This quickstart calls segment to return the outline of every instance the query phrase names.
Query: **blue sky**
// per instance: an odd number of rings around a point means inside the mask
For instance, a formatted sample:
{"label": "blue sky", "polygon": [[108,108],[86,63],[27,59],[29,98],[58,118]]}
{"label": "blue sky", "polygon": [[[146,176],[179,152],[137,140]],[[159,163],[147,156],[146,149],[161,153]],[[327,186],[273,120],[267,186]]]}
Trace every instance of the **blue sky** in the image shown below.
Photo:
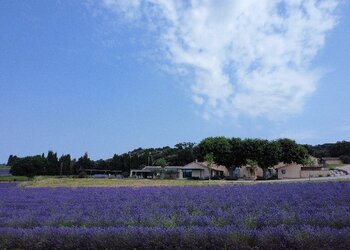
{"label": "blue sky", "polygon": [[179,1],[145,0],[131,1],[0,1],[0,116],[0,162],[5,162],[10,153],[21,156],[39,154],[52,149],[60,154],[70,153],[77,158],[87,151],[92,159],[109,158],[115,153],[121,153],[140,147],[160,147],[185,141],[198,142],[207,136],[254,137],[271,139],[289,137],[300,143],[316,144],[350,139],[350,78],[349,74],[350,56],[350,5],[346,1],[328,0],[258,1],[211,1],[194,1],[189,4]]}

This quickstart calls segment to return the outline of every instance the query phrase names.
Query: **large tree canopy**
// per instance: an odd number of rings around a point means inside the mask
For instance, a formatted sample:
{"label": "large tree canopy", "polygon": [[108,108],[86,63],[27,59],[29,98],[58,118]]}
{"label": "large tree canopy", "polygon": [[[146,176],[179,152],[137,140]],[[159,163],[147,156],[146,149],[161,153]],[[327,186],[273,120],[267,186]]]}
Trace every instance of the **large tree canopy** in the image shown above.
{"label": "large tree canopy", "polygon": [[30,177],[38,175],[42,175],[46,174],[47,164],[47,159],[39,155],[36,156],[20,158],[15,162],[10,171],[12,175],[22,176],[26,176]]}
{"label": "large tree canopy", "polygon": [[276,142],[280,145],[281,151],[280,161],[286,163],[293,163],[303,164],[305,160],[308,156],[309,155],[307,149],[303,146],[298,144],[293,140],[285,138],[284,139],[280,139]]}
{"label": "large tree canopy", "polygon": [[230,141],[230,139],[223,137],[210,137],[201,141],[197,146],[199,159],[203,160],[205,155],[212,153],[214,155],[215,161],[218,164],[223,165],[228,167],[232,165],[233,163],[232,145]]}

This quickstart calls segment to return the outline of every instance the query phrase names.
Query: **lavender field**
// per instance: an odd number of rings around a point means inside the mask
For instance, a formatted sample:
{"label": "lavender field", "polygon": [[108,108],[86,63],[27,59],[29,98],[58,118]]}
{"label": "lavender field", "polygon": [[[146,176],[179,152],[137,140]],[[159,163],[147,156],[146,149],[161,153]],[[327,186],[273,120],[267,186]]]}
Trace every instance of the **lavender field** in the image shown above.
{"label": "lavender field", "polygon": [[256,247],[263,249],[350,249],[350,181],[339,182],[313,183],[267,184],[233,186],[189,187],[153,187],[133,188],[129,187],[113,188],[20,188],[12,184],[0,184],[0,249],[97,249],[221,249],[248,249]]}

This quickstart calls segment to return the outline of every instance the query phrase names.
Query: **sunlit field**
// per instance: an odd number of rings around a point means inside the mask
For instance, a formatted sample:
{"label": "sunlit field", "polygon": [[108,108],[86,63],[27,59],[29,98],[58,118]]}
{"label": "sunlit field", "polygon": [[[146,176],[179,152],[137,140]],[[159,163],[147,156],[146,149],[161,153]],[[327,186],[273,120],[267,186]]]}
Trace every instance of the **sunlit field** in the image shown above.
{"label": "sunlit field", "polygon": [[101,187],[57,188],[23,188],[10,183],[0,183],[0,247],[7,249],[69,249],[73,248],[88,249],[189,249],[197,248],[206,249],[245,249],[257,247],[261,249],[320,249],[349,249],[350,243],[350,181],[338,182],[271,184],[248,185],[184,187],[146,187],[134,188],[130,187],[110,188]]}
{"label": "sunlit field", "polygon": [[135,187],[158,186],[205,186],[212,185],[210,186],[223,185],[232,185],[236,184],[249,183],[249,182],[232,181],[218,180],[189,180],[185,179],[181,180],[153,179],[134,179],[130,178],[120,179],[111,179],[105,178],[101,179],[87,178],[67,178],[47,177],[49,176],[41,177],[35,177],[31,182],[24,183],[23,186],[32,187]]}
{"label": "sunlit field", "polygon": [[[17,178],[18,180],[27,181],[22,183],[21,186],[26,187],[131,187],[135,188],[142,187],[162,187],[181,186],[179,187],[188,186],[221,186],[244,185],[252,185],[264,183],[294,182],[300,182],[311,181],[316,182],[333,181],[337,182],[342,181],[350,181],[350,178],[336,179],[324,179],[320,178],[304,179],[276,180],[255,181],[239,180],[232,181],[222,180],[195,180],[181,179],[183,180],[175,179],[134,179],[130,178],[118,179],[114,179],[74,178],[63,178],[48,176],[38,176],[31,179],[21,179]],[[10,181],[16,179],[14,176]]]}

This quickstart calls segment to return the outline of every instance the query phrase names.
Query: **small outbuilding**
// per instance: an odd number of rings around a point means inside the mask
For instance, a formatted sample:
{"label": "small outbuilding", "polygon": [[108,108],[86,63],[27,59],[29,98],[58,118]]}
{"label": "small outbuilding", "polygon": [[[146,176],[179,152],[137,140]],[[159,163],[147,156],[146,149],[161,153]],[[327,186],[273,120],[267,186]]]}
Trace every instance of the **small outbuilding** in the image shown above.
{"label": "small outbuilding", "polygon": [[182,178],[182,166],[165,166],[164,169],[160,166],[146,166],[141,169],[132,169],[130,172],[130,177],[134,178],[145,179],[153,179],[159,177],[160,177],[162,171],[164,172],[164,176],[167,178],[175,179],[180,178]]}
{"label": "small outbuilding", "polygon": [[336,157],[322,157],[319,161],[321,164],[326,165],[342,165],[342,160],[341,162],[340,158]]}
{"label": "small outbuilding", "polygon": [[288,164],[286,164],[281,162],[277,165],[273,167],[276,169],[278,177],[278,179],[296,179],[301,178],[301,170],[302,166],[303,165],[294,163]]}
{"label": "small outbuilding", "polygon": [[208,164],[207,162],[201,162],[195,161],[186,165],[182,168],[182,172],[183,178],[192,178],[205,179],[209,178],[210,174],[211,178],[216,177],[223,178],[229,176],[229,172],[227,168],[225,166],[214,164],[213,163],[209,169]]}
{"label": "small outbuilding", "polygon": [[304,166],[300,164],[293,163],[289,164],[286,164],[281,162],[277,165],[273,167],[277,170],[278,179],[292,179],[307,178],[322,177],[331,176],[331,173],[329,169],[325,168],[318,164],[318,162],[316,158],[310,158],[313,162],[312,166]]}

